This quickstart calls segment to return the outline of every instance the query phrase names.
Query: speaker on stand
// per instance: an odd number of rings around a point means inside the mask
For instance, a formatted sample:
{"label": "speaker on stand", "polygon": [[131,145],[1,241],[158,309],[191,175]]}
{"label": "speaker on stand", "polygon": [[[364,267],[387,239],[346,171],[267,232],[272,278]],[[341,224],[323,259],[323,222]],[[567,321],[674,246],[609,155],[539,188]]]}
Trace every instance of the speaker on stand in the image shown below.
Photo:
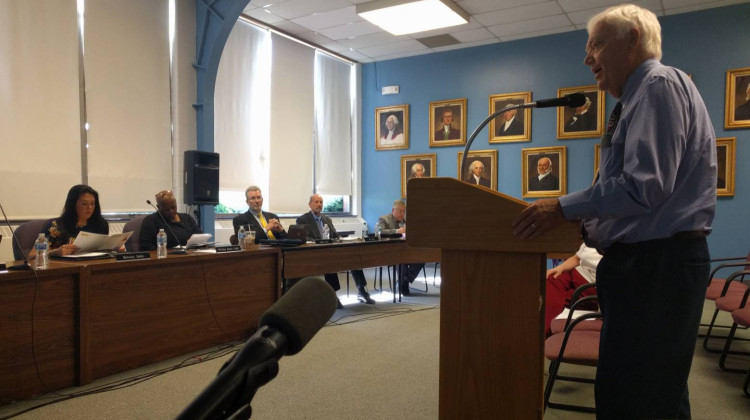
{"label": "speaker on stand", "polygon": [[184,186],[184,203],[190,205],[198,205],[197,210],[197,221],[200,225],[200,205],[214,205],[219,203],[219,165],[220,161],[218,153],[193,150],[184,151],[184,174],[183,178]]}

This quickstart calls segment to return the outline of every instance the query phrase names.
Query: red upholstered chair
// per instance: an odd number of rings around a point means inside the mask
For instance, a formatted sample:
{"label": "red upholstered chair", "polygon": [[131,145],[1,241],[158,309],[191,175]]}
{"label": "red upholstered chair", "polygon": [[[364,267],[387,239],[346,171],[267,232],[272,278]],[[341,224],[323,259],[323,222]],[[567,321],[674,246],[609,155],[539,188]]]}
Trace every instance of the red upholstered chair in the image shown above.
{"label": "red upholstered chair", "polygon": [[[711,284],[717,281],[711,277],[709,287],[710,291],[716,306],[714,313],[708,327],[704,340],[703,346],[706,351],[719,353],[722,349],[710,347],[710,340],[717,339],[726,340],[727,336],[712,335],[713,328],[728,327],[730,326],[716,326],[716,320],[720,311],[722,311],[730,313],[740,308],[740,304],[743,296],[748,289],[748,285],[743,281],[750,280],[750,270],[746,269],[734,273],[726,279],[721,279],[718,283],[722,285],[721,289],[716,296],[716,288]],[[747,261],[740,263],[734,263],[730,266],[734,267],[738,266],[747,268]],[[712,271],[712,276],[719,270],[721,265]],[[706,299],[710,299],[708,290]],[[722,266],[728,267],[728,264],[722,264]]]}
{"label": "red upholstered chair", "polygon": [[[573,302],[570,306],[567,318],[563,319],[553,319],[550,324],[551,335],[564,332],[566,326],[571,324],[576,315],[576,311],[581,309],[590,307],[592,302],[597,302],[597,295],[592,295],[581,298],[581,294],[586,290],[597,287],[595,283],[590,283],[581,285],[576,289],[571,297],[571,302]],[[595,319],[579,323],[574,327],[578,330],[597,331],[601,330],[602,323],[601,319]]]}
{"label": "red upholstered chair", "polygon": [[[574,317],[570,316],[581,303],[593,300],[597,297],[593,295],[573,301],[571,313],[562,332],[554,333],[545,340],[545,356],[550,362],[548,378],[544,394],[544,409],[548,407],[583,412],[596,412],[594,407],[581,406],[554,402],[550,401],[553,388],[556,381],[568,381],[593,384],[595,380],[592,378],[576,377],[564,375],[559,375],[559,368],[562,363],[594,367],[598,366],[599,345],[601,322],[601,313],[587,313]],[[587,285],[581,286],[596,287],[592,282],[591,286]],[[578,288],[575,292],[580,294]]]}
{"label": "red upholstered chair", "polygon": [[[721,368],[726,371],[743,373],[748,372],[748,369],[730,368],[726,367],[726,359],[729,354],[738,355],[750,355],[750,352],[742,351],[731,351],[731,345],[734,340],[740,340],[735,336],[738,326],[744,328],[750,327],[750,304],[748,304],[748,298],[750,295],[750,287],[743,294],[734,296],[727,295],[716,300],[717,307],[728,308],[736,306],[731,312],[733,322],[726,340],[719,363]],[[747,381],[744,388],[747,394]],[[750,271],[745,270],[748,275]]]}

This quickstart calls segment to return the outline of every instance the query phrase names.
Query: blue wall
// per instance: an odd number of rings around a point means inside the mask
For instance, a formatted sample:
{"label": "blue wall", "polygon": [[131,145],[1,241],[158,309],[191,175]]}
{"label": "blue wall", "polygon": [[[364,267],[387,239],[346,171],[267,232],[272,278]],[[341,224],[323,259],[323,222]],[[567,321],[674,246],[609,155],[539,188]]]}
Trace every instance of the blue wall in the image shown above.
{"label": "blue wall", "polygon": [[[430,148],[428,140],[429,103],[433,101],[467,97],[467,127],[469,135],[488,114],[488,99],[491,94],[531,91],[533,100],[556,97],[558,88],[595,84],[591,71],[582,63],[587,33],[580,31],[368,64],[362,67],[362,153],[363,217],[373,226],[379,215],[389,213],[392,201],[400,196],[400,155],[437,153],[437,176],[457,177],[457,154],[464,146]],[[750,66],[750,3],[662,18],[664,62],[691,74],[707,105],[718,137],[737,137],[737,163],[735,197],[719,198],[713,234],[709,238],[712,257],[745,255],[750,248],[750,234],[748,212],[750,208],[750,166],[741,164],[750,160],[750,129],[724,130],[725,70]],[[478,135],[471,150],[498,149],[498,191],[521,198],[521,149],[534,147],[567,146],[568,193],[590,185],[593,174],[594,146],[599,139],[556,140],[556,112],[551,109],[532,110],[531,142],[488,144],[488,127]],[[410,104],[410,148],[405,150],[375,151],[375,107]],[[380,87],[391,85],[401,86],[399,95],[381,96]],[[617,100],[607,96],[607,116]]]}

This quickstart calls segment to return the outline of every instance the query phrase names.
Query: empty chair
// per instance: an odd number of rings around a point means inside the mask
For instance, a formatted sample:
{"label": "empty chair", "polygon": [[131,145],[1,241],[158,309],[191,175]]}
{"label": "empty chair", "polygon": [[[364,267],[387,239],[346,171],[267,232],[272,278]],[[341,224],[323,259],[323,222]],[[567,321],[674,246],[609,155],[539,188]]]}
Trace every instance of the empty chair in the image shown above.
{"label": "empty chair", "polygon": [[716,307],[705,336],[703,346],[706,351],[713,352],[721,352],[721,348],[713,348],[708,345],[711,339],[722,339],[726,340],[728,336],[717,336],[711,334],[715,326],[718,315],[720,311],[729,312],[739,309],[743,296],[748,291],[748,286],[743,282],[750,274],[750,270],[742,270],[734,273],[726,279],[719,295],[715,300]]}
{"label": "empty chair", "polygon": [[126,222],[123,228],[123,232],[134,232],[126,242],[125,245],[127,251],[140,251],[140,243],[139,241],[141,225],[146,215],[139,215],[130,220]]}
{"label": "empty chair", "polygon": [[14,259],[17,260],[24,260],[24,255],[27,256],[33,247],[35,241],[48,219],[36,219],[24,223],[20,225],[15,229],[14,234],[17,240],[12,242]]}
{"label": "empty chair", "polygon": [[[735,336],[738,325],[745,328],[750,326],[750,305],[748,305],[748,298],[750,295],[750,287],[743,293],[728,294],[716,300],[717,310],[731,311],[733,322],[725,342],[719,364],[723,370],[733,372],[747,372],[747,369],[729,368],[726,365],[726,359],[729,354],[738,355],[750,355],[750,353],[743,351],[731,351],[731,345],[734,340],[740,340]],[[750,274],[750,270],[744,270],[741,274]],[[741,273],[735,273],[734,277]]]}

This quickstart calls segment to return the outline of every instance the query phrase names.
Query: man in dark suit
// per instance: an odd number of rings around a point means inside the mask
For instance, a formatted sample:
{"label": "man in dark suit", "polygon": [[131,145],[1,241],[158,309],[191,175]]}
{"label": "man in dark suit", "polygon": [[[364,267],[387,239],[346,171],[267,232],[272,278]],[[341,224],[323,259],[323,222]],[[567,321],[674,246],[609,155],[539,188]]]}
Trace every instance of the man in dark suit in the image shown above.
{"label": "man in dark suit", "polygon": [[518,115],[518,109],[513,109],[501,114],[495,128],[495,136],[509,136],[524,135],[524,125],[522,117]]}
{"label": "man in dark suit", "polygon": [[446,107],[442,113],[442,123],[439,128],[436,132],[434,137],[436,141],[445,140],[453,140],[461,138],[461,134],[460,129],[452,127],[453,117],[453,113],[451,109]]}
{"label": "man in dark suit", "polygon": [[[311,196],[308,204],[311,211],[300,216],[296,220],[296,224],[305,226],[308,233],[308,240],[323,239],[323,233],[327,226],[330,239],[335,239],[339,237],[331,219],[322,213],[323,205],[323,200],[320,195],[315,194]],[[352,270],[351,272],[358,291],[358,297],[360,301],[369,304],[374,304],[375,302],[370,296],[366,289],[366,281],[364,273],[360,270]],[[324,276],[327,283],[336,291],[340,289],[340,285],[337,273],[326,273]],[[338,301],[339,309],[344,308],[340,301]]]}
{"label": "man in dark suit", "polygon": [[[378,225],[381,229],[381,234],[406,234],[406,229],[405,222],[406,204],[402,199],[394,201],[391,213],[379,217],[378,221]],[[399,285],[400,290],[402,295],[411,296],[409,284],[413,282],[422,270],[425,263],[400,264],[400,277],[402,281]]]}
{"label": "man in dark suit", "polygon": [[565,128],[564,131],[569,132],[592,131],[596,130],[596,115],[590,112],[589,109],[592,103],[589,97],[586,97],[586,102],[582,106],[575,108],[574,113],[565,124]]}
{"label": "man in dark suit", "polygon": [[471,184],[478,185],[488,188],[491,188],[491,184],[490,180],[483,176],[484,166],[482,162],[477,159],[470,164],[469,169],[471,173],[464,181]]}
{"label": "man in dark suit", "polygon": [[555,191],[559,189],[559,179],[552,172],[552,161],[547,157],[541,157],[537,163],[537,170],[538,174],[529,180],[529,191]]}
{"label": "man in dark suit", "polygon": [[282,239],[286,237],[286,232],[281,224],[277,215],[269,212],[262,211],[263,198],[260,188],[256,186],[250,186],[245,190],[246,202],[249,207],[248,211],[233,218],[233,223],[235,238],[241,226],[245,226],[246,230],[251,230],[256,232],[256,243],[262,239]]}

